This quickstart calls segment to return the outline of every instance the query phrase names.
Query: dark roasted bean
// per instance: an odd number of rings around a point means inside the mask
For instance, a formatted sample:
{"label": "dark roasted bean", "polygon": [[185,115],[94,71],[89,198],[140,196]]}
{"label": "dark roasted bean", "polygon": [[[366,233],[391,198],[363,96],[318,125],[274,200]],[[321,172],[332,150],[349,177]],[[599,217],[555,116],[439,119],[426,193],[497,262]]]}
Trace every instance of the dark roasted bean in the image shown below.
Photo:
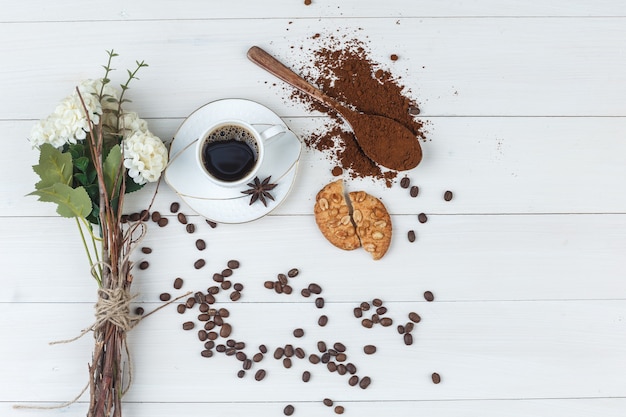
{"label": "dark roasted bean", "polygon": [[452,200],[453,196],[453,195],[452,191],[448,191],[450,190],[446,191],[445,191],[444,195],[444,199],[445,201],[449,201]]}
{"label": "dark roasted bean", "polygon": [[277,280],[274,284],[274,289],[277,294],[282,294],[283,292],[283,287]]}
{"label": "dark roasted bean", "polygon": [[206,249],[206,242],[202,239],[197,239],[195,243],[197,249],[201,251],[205,249]]}
{"label": "dark roasted bean", "polygon": [[234,345],[235,348],[239,350],[245,349],[245,343],[243,342],[236,342]]}
{"label": "dark roasted bean", "polygon": [[191,234],[195,232],[195,225],[190,223],[186,225],[186,229],[187,233]]}
{"label": "dark roasted bean", "polygon": [[144,314],[144,312],[145,312],[143,307],[137,307],[134,312],[135,312],[135,314],[140,316]]}
{"label": "dark roasted bean", "polygon": [[214,329],[215,327],[216,326],[214,321],[207,321],[204,326],[205,330],[209,331],[210,330]]}
{"label": "dark roasted bean", "polygon": [[368,328],[372,328],[374,323],[373,322],[372,320],[365,318],[367,319],[363,319],[361,323],[362,323],[362,326]]}
{"label": "dark roasted bean", "polygon": [[249,359],[245,359],[242,366],[244,370],[248,370],[251,369],[252,365],[252,361]]}
{"label": "dark roasted bean", "polygon": [[265,281],[264,283],[264,287],[268,289],[274,289],[274,282],[272,281]]}
{"label": "dark roasted bean", "polygon": [[185,322],[184,322],[182,326],[184,330],[190,330],[194,328],[195,324],[193,322],[189,321]]}
{"label": "dark roasted bean", "polygon": [[409,192],[411,197],[417,197],[419,193],[419,187],[417,186],[412,186]]}
{"label": "dark roasted bean", "polygon": [[347,360],[347,355],[345,353],[341,352],[335,356],[336,361],[339,362],[343,362]]}
{"label": "dark roasted bean", "polygon": [[226,345],[229,347],[235,347],[236,342],[235,341],[234,339],[229,339],[226,341]]}
{"label": "dark roasted bean", "polygon": [[407,239],[408,237],[409,242],[413,243],[416,239],[416,235],[414,230],[409,230],[407,234]]}
{"label": "dark roasted bean", "polygon": [[161,293],[159,297],[161,301],[169,301],[171,299],[171,295],[168,293]]}
{"label": "dark roasted bean", "polygon": [[201,321],[206,322],[210,320],[210,315],[208,314],[204,313],[197,316],[198,320]]}
{"label": "dark roasted bean", "polygon": [[266,371],[263,369],[259,369],[255,374],[255,380],[260,381],[265,378],[266,374]]}
{"label": "dark roasted bean", "polygon": [[439,374],[437,373],[433,373],[431,376],[431,378],[434,384],[439,384],[441,382],[441,378]]}
{"label": "dark roasted bean", "polygon": [[205,343],[204,345],[205,349],[213,349],[215,346],[215,342],[211,340],[210,340],[206,342]]}
{"label": "dark roasted bean", "polygon": [[350,374],[355,374],[357,370],[356,366],[352,363],[347,363],[346,366],[347,369]]}
{"label": "dark roasted bean", "polygon": [[360,305],[361,310],[364,311],[368,311],[370,308],[370,304],[366,302],[362,302]]}
{"label": "dark roasted bean", "polygon": [[152,253],[152,249],[148,247],[142,247],[141,249],[142,253],[147,254],[148,254]]}
{"label": "dark roasted bean", "polygon": [[220,308],[217,313],[223,318],[225,318],[229,317],[230,313],[226,308]]}
{"label": "dark roasted bean", "polygon": [[379,323],[380,322],[380,318],[378,314],[373,314],[371,317],[372,322],[375,324]]}
{"label": "dark roasted bean", "polygon": [[405,189],[409,187],[410,185],[410,179],[407,177],[403,177],[400,182],[400,186]]}
{"label": "dark roasted bean", "polygon": [[329,361],[327,364],[327,369],[331,372],[335,372],[337,369],[337,364],[335,362]]}
{"label": "dark roasted bean", "polygon": [[241,297],[241,293],[238,291],[234,291],[230,294],[230,298],[232,301],[236,301],[239,300]]}
{"label": "dark roasted bean", "polygon": [[283,366],[288,369],[291,368],[292,364],[292,360],[288,357],[287,357],[283,359]]}
{"label": "dark roasted bean", "polygon": [[291,357],[295,354],[293,345],[289,344],[286,344],[284,349],[285,353],[285,356],[290,357]]}
{"label": "dark roasted bean", "polygon": [[372,345],[365,345],[363,349],[365,354],[366,354],[370,355],[375,353],[377,349],[376,346]]}
{"label": "dark roasted bean", "polygon": [[187,217],[182,213],[178,213],[177,217],[179,222],[182,224],[187,224]]}
{"label": "dark roasted bean", "polygon": [[222,276],[226,278],[232,276],[233,272],[232,269],[228,268],[225,268],[221,273]]}
{"label": "dark roasted bean", "polygon": [[411,333],[405,333],[404,336],[404,341],[405,345],[412,345],[413,343],[413,337]]}
{"label": "dark roasted bean", "polygon": [[220,316],[216,315],[213,320],[217,326],[222,326],[224,325],[223,318]]}
{"label": "dark roasted bean", "polygon": [[157,222],[160,220],[161,216],[159,212],[157,211],[156,211],[152,213],[151,216],[152,221],[156,223]]}
{"label": "dark roasted bean", "polygon": [[206,350],[201,351],[201,356],[206,357],[212,357],[213,355],[213,351],[208,349],[204,349]]}
{"label": "dark roasted bean", "polygon": [[224,353],[228,356],[233,356],[237,353],[236,349],[231,347],[232,348],[227,348],[225,352]]}
{"label": "dark roasted bean", "polygon": [[277,347],[275,350],[273,355],[276,360],[281,359],[284,355],[284,348],[280,347]]}
{"label": "dark roasted bean", "polygon": [[314,283],[310,283],[308,287],[309,292],[313,294],[320,294],[322,291],[321,287],[318,284]]}
{"label": "dark roasted bean", "polygon": [[310,297],[311,294],[309,290],[307,289],[309,288],[305,288],[301,290],[301,295],[304,297],[308,297],[306,298]]}
{"label": "dark roasted bean", "polygon": [[139,264],[139,268],[142,270],[144,270],[148,268],[149,266],[149,262],[145,261],[143,261]]}
{"label": "dark roasted bean", "polygon": [[238,360],[242,362],[246,360],[247,358],[247,356],[244,352],[238,351],[235,355]]}
{"label": "dark roasted bean", "polygon": [[254,355],[252,360],[255,362],[259,362],[263,359],[264,355],[263,354],[259,352]]}
{"label": "dark roasted bean", "polygon": [[324,303],[324,298],[320,297],[318,297],[317,299],[316,297],[315,303],[316,307],[321,309],[322,308],[324,307],[325,301]]}
{"label": "dark roasted bean", "polygon": [[405,328],[406,327],[402,325],[398,325],[397,328],[398,333],[400,334],[404,334],[406,332]]}
{"label": "dark roasted bean", "polygon": [[362,308],[356,307],[353,311],[355,317],[357,318],[361,318],[363,314]]}
{"label": "dark roasted bean", "polygon": [[393,324],[393,320],[391,318],[387,317],[384,317],[380,319],[380,323],[383,327],[387,327],[392,325]]}
{"label": "dark roasted bean", "polygon": [[319,356],[315,354],[311,354],[310,356],[309,354],[309,361],[314,364],[316,364],[320,362],[320,358]]}
{"label": "dark roasted bean", "polygon": [[428,219],[427,215],[424,213],[420,213],[418,216],[418,221],[421,223],[426,223]]}
{"label": "dark roasted bean", "polygon": [[411,321],[415,323],[419,323],[421,320],[421,318],[418,313],[414,312],[410,312],[408,316]]}
{"label": "dark roasted bean", "polygon": [[186,302],[186,307],[188,308],[192,308],[196,303],[196,301],[194,297],[189,297]]}
{"label": "dark roasted bean", "polygon": [[290,404],[286,406],[285,407],[283,411],[286,416],[290,416],[294,413],[295,409],[293,405]]}
{"label": "dark roasted bean", "polygon": [[282,289],[284,294],[291,294],[293,290],[293,288],[289,285],[284,285]]}
{"label": "dark roasted bean", "polygon": [[217,223],[209,220],[207,218],[206,222],[211,228],[215,228],[217,227]]}
{"label": "dark roasted bean", "polygon": [[201,329],[201,330],[198,331],[198,337],[200,341],[205,341],[207,338],[207,333],[206,331]]}
{"label": "dark roasted bean", "polygon": [[218,273],[214,273],[212,277],[213,281],[218,282],[220,283],[224,281],[224,277],[220,274]]}
{"label": "dark roasted bean", "polygon": [[412,322],[407,322],[405,326],[404,327],[404,331],[407,333],[411,333],[414,328],[414,323]]}
{"label": "dark roasted bean", "polygon": [[299,338],[304,336],[304,330],[301,328],[296,328],[298,329],[294,329],[293,334],[295,337]]}
{"label": "dark roasted bean", "polygon": [[177,202],[172,202],[170,206],[170,212],[173,213],[179,212],[178,211],[180,207],[180,204]]}
{"label": "dark roasted bean", "polygon": [[204,267],[206,263],[207,262],[203,259],[199,259],[194,262],[194,268],[196,269],[200,269]]}
{"label": "dark roasted bean", "polygon": [[174,289],[181,289],[183,284],[183,279],[179,277],[177,277],[174,281],[173,285]]}
{"label": "dark roasted bean", "polygon": [[339,342],[335,342],[333,346],[336,351],[339,352],[345,352],[346,348],[345,345]]}
{"label": "dark roasted bean", "polygon": [[294,350],[294,355],[300,359],[302,359],[306,356],[304,350],[300,347],[299,347]]}
{"label": "dark roasted bean", "polygon": [[293,268],[289,270],[287,274],[288,276],[288,277],[292,278],[296,277],[299,273],[299,270],[297,268]]}
{"label": "dark roasted bean", "polygon": [[228,280],[225,280],[221,282],[220,287],[225,290],[230,289],[232,285],[232,282]]}
{"label": "dark roasted bean", "polygon": [[334,408],[334,412],[337,414],[343,414],[345,410],[343,406],[339,405]]}
{"label": "dark roasted bean", "polygon": [[238,378],[243,378],[245,375],[245,370],[239,370],[237,374]]}
{"label": "dark roasted bean", "polygon": [[330,353],[326,352],[321,355],[321,362],[325,364],[329,362],[331,358],[331,357]]}
{"label": "dark roasted bean", "polygon": [[162,217],[157,223],[159,227],[163,227],[167,226],[169,222],[168,218]]}
{"label": "dark roasted bean", "polygon": [[185,313],[185,312],[187,308],[185,304],[179,304],[177,307],[178,314],[179,313],[181,314]]}
{"label": "dark roasted bean", "polygon": [[323,341],[318,341],[317,343],[317,347],[320,353],[326,352],[327,348],[326,343]]}
{"label": "dark roasted bean", "polygon": [[350,386],[354,386],[358,384],[359,383],[359,379],[357,375],[352,375],[349,380],[348,382]]}
{"label": "dark roasted bean", "polygon": [[425,293],[424,291],[424,296],[425,300],[430,302],[434,300],[434,296],[432,292],[430,291],[426,291]]}
{"label": "dark roasted bean", "polygon": [[371,378],[367,376],[364,377],[360,379],[359,385],[362,389],[366,389],[371,383]]}
{"label": "dark roasted bean", "polygon": [[216,351],[222,353],[226,351],[226,346],[223,344],[217,344],[215,348]]}
{"label": "dark roasted bean", "polygon": [[[344,375],[348,372],[347,371],[346,365],[345,365],[341,363],[337,365],[337,371],[340,375]],[[342,353],[341,355],[343,355]]]}
{"label": "dark roasted bean", "polygon": [[284,274],[280,273],[277,275],[277,279],[280,284],[285,285],[288,283],[288,277]]}
{"label": "dark roasted bean", "polygon": [[376,314],[380,315],[384,315],[387,311],[387,308],[383,306],[376,308]]}
{"label": "dark roasted bean", "polygon": [[326,325],[328,322],[328,317],[325,315],[321,315],[318,320],[318,325],[322,327],[326,326]]}
{"label": "dark roasted bean", "polygon": [[266,354],[268,350],[267,351],[267,347],[263,344],[262,343],[259,347],[259,351],[264,354]]}
{"label": "dark roasted bean", "polygon": [[229,260],[227,263],[228,268],[232,269],[236,269],[239,268],[240,264],[239,261],[235,260]]}
{"label": "dark roasted bean", "polygon": [[334,404],[332,400],[328,398],[326,398],[323,400],[323,404],[329,407],[333,406],[333,404]]}
{"label": "dark roasted bean", "polygon": [[311,373],[308,371],[304,371],[302,375],[302,378],[303,382],[309,382],[311,377]]}
{"label": "dark roasted bean", "polygon": [[220,336],[224,338],[228,337],[231,333],[232,329],[231,325],[228,323],[223,323],[220,330]]}
{"label": "dark roasted bean", "polygon": [[382,300],[378,298],[376,298],[372,300],[372,305],[376,307],[381,307],[383,304]]}
{"label": "dark roasted bean", "polygon": [[140,217],[141,221],[147,221],[150,217],[150,212],[147,210],[142,210],[140,214]]}

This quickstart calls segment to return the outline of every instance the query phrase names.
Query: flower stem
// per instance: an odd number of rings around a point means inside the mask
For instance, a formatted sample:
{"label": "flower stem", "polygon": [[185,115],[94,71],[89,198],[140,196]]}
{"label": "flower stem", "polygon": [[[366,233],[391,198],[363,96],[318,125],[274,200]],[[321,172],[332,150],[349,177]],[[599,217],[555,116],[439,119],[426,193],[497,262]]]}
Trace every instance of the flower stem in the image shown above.
{"label": "flower stem", "polygon": [[[98,283],[99,286],[101,286],[101,280],[100,276],[102,272],[102,268],[99,264],[98,266],[100,273],[100,275],[93,271],[94,263],[84,235],[84,232],[78,217],[75,217],[76,222],[83,245],[88,258],[89,263],[91,268],[92,274]],[[92,240],[95,248],[95,241]],[[97,250],[94,251],[97,257]]]}

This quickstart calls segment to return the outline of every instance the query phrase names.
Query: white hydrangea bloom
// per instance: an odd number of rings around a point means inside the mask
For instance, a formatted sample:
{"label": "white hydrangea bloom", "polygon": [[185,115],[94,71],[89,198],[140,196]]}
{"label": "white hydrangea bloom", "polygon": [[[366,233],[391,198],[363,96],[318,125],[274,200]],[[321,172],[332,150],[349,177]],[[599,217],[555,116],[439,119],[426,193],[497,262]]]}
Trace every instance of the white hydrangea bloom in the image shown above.
{"label": "white hydrangea bloom", "polygon": [[166,148],[161,140],[150,132],[146,131],[136,131],[131,135],[123,140],[124,165],[128,170],[129,176],[138,184],[144,184],[147,182],[154,182],[158,180],[162,171],[166,168],[168,157]]}
{"label": "white hydrangea bloom", "polygon": [[119,124],[120,132],[122,136],[127,137],[131,135],[136,132],[144,132],[144,133],[148,131],[148,126],[146,121],[140,118],[136,112],[124,112],[119,120]]}

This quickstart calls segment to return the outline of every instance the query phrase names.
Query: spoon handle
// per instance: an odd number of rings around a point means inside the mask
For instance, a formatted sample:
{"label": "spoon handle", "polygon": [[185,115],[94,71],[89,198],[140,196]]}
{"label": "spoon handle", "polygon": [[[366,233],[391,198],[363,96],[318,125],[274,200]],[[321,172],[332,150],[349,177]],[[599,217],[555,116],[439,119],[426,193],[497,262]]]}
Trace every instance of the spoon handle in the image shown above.
{"label": "spoon handle", "polygon": [[268,53],[257,46],[252,46],[248,51],[247,55],[250,60],[262,68],[294,87],[326,105],[336,110],[340,107],[339,103],[309,83]]}

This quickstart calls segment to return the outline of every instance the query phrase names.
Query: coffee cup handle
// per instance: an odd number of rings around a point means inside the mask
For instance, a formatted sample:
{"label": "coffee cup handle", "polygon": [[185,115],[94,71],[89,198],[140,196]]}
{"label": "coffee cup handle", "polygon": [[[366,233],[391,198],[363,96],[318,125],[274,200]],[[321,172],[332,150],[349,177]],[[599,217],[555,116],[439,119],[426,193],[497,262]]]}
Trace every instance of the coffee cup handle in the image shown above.
{"label": "coffee cup handle", "polygon": [[260,132],[259,134],[265,145],[269,144],[272,141],[286,131],[285,126],[281,125],[273,125],[268,128]]}

